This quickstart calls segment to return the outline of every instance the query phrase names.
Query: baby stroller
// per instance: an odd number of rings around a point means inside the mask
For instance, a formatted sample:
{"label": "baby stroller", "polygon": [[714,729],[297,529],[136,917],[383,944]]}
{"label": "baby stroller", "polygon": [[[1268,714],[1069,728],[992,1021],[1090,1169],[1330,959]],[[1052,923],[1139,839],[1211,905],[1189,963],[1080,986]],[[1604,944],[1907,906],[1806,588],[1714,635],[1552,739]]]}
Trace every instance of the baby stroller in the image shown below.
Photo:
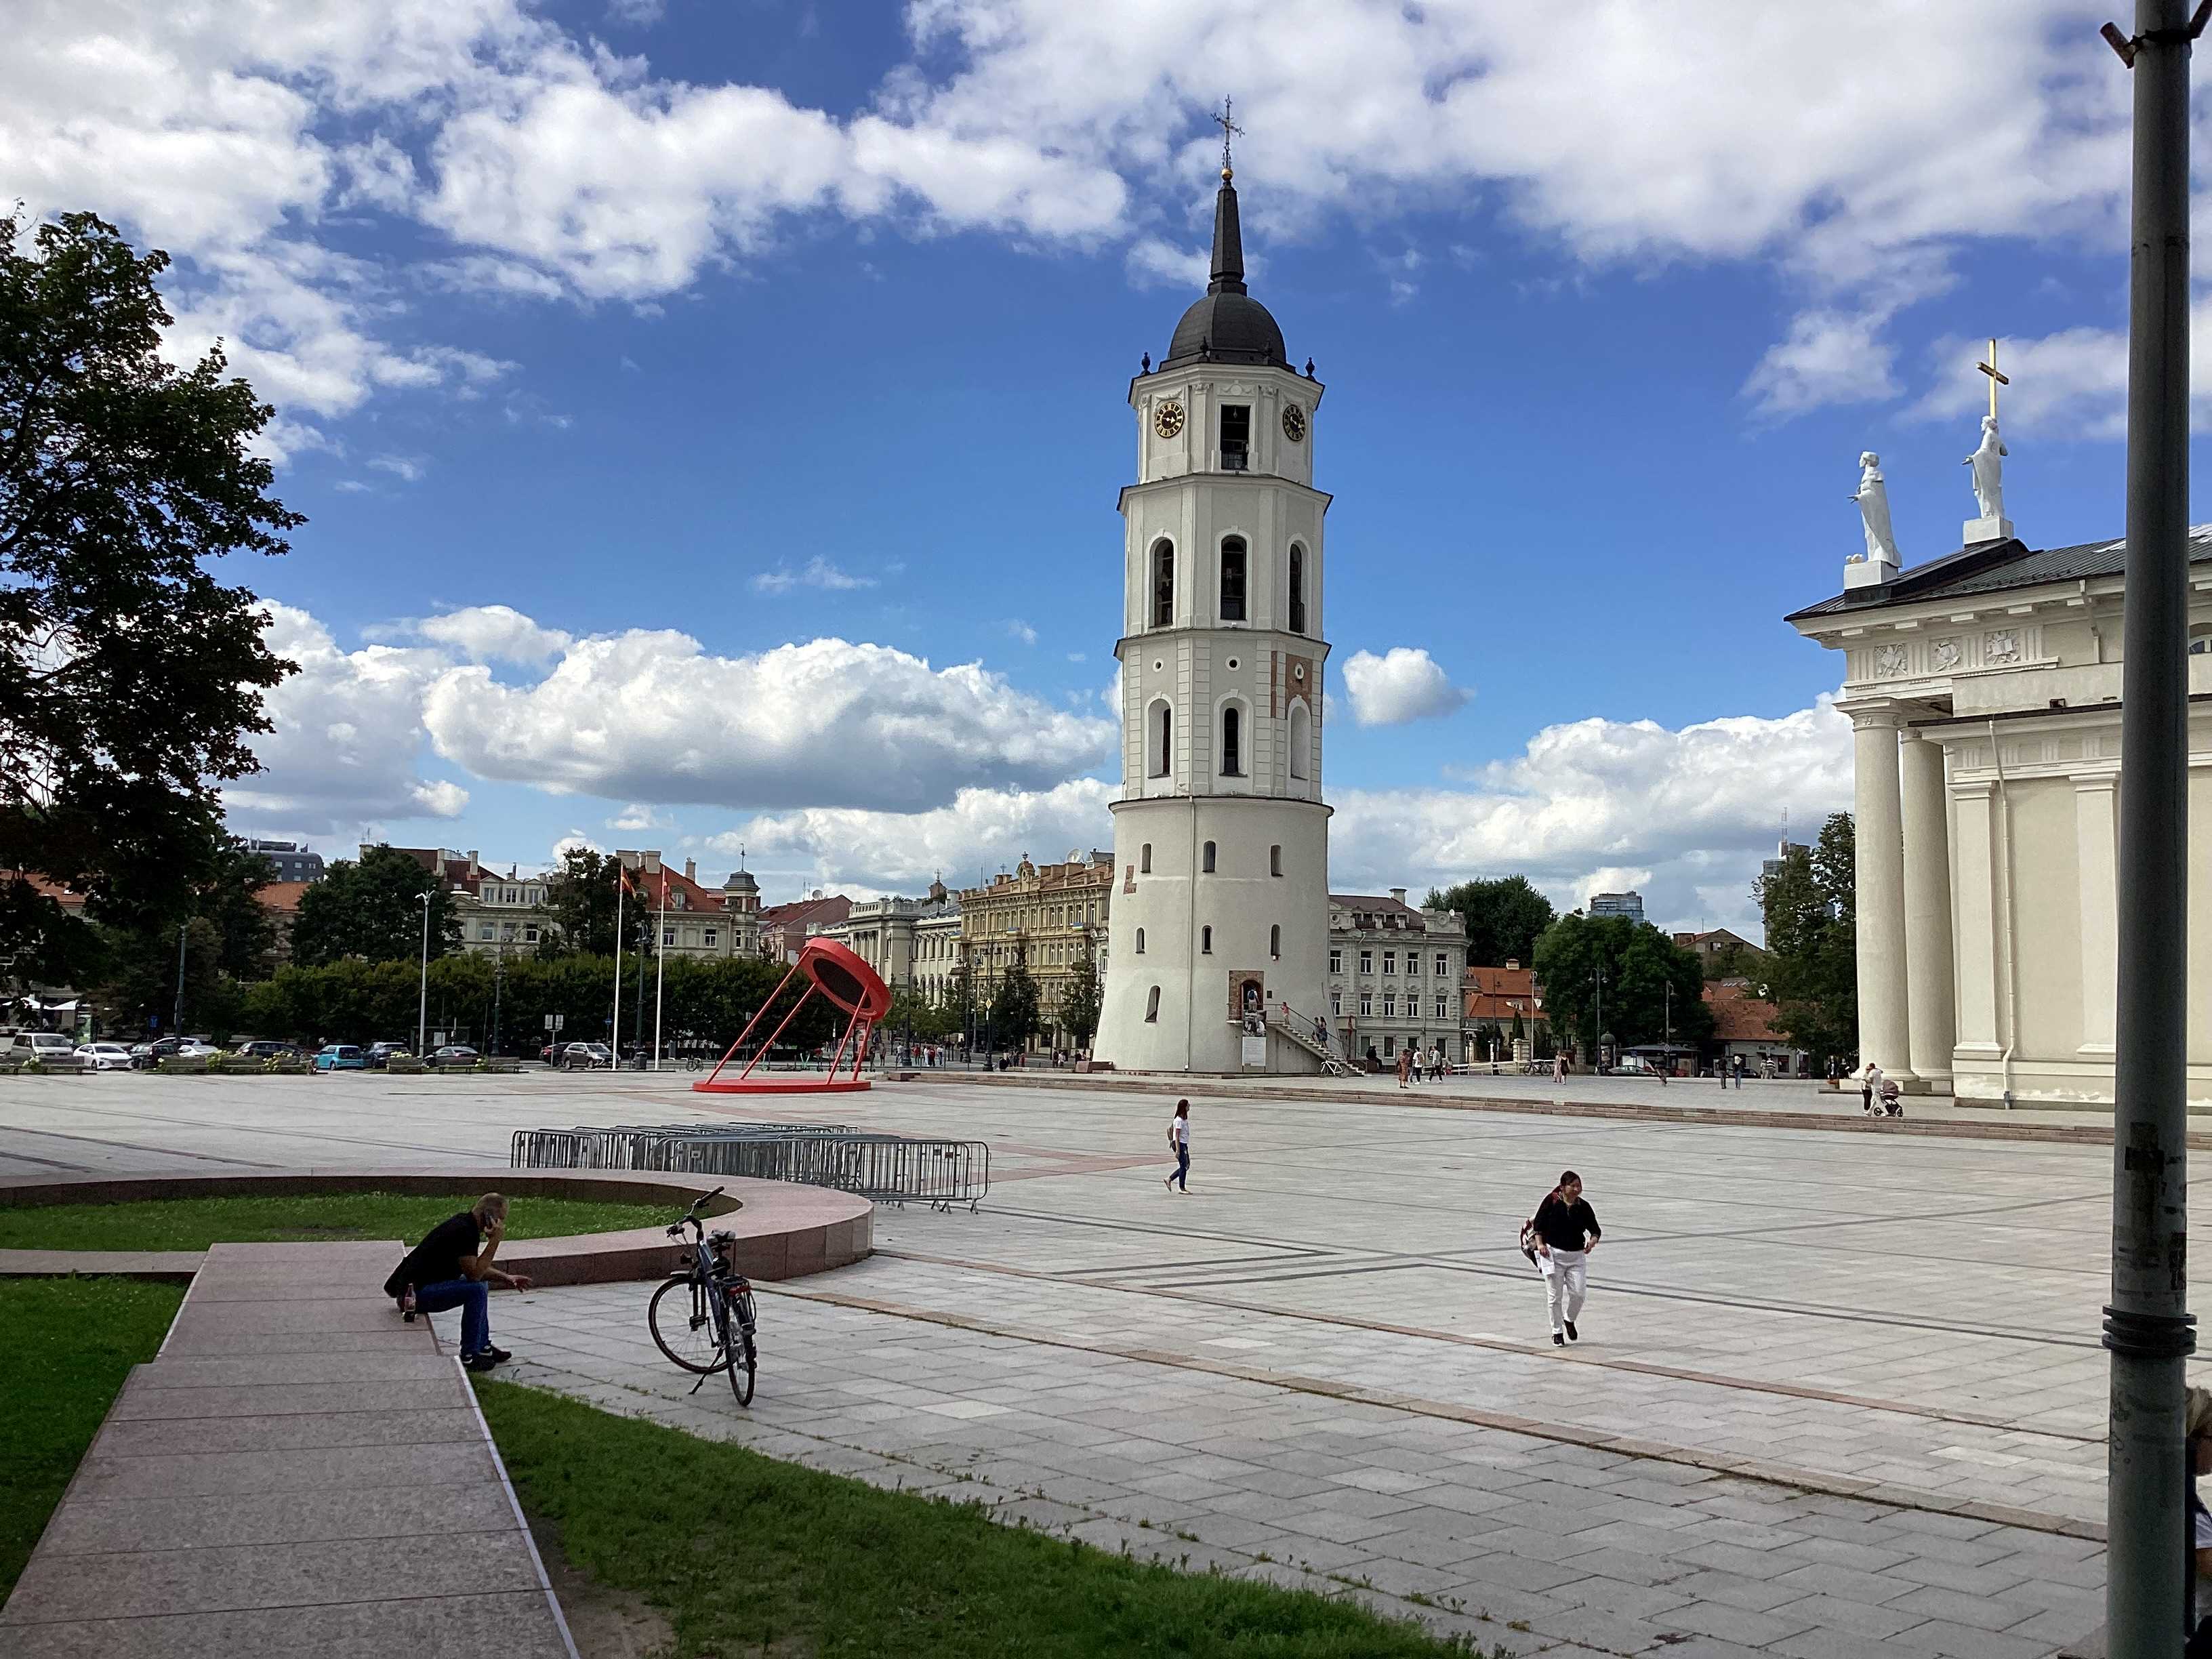
{"label": "baby stroller", "polygon": [[1900,1087],[1895,1079],[1886,1077],[1882,1082],[1875,1104],[1875,1116],[1903,1117],[1903,1111]]}

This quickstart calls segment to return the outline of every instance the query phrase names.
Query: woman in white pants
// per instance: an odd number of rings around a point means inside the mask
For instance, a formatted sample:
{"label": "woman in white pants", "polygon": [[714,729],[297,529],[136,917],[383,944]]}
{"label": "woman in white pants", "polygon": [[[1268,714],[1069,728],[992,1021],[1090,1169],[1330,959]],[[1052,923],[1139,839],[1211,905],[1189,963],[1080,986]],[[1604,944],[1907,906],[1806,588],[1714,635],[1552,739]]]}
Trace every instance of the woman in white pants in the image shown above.
{"label": "woman in white pants", "polygon": [[1582,1198],[1583,1184],[1576,1171],[1564,1171],[1556,1188],[1542,1200],[1528,1224],[1538,1267],[1546,1281],[1553,1345],[1559,1346],[1579,1339],[1576,1321],[1582,1310],[1586,1292],[1588,1254],[1596,1247],[1602,1232],[1592,1207]]}

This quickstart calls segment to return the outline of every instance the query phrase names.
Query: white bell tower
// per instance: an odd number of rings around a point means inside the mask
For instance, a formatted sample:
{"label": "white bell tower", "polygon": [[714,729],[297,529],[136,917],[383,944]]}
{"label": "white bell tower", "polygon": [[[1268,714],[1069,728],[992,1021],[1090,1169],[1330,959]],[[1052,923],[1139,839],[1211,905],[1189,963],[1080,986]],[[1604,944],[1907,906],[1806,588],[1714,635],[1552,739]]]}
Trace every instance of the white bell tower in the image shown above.
{"label": "white bell tower", "polygon": [[1123,1070],[1218,1073],[1321,1070],[1313,1028],[1326,1018],[1328,818],[1321,789],[1324,515],[1330,499],[1310,483],[1320,384],[1288,366],[1280,328],[1244,284],[1237,201],[1225,144],[1207,291],[1181,319],[1164,360],[1133,381],[1128,399],[1138,420],[1138,482],[1125,488],[1125,617],[1118,646],[1122,704],[1122,788],[1114,810],[1116,867],[1097,1058]]}

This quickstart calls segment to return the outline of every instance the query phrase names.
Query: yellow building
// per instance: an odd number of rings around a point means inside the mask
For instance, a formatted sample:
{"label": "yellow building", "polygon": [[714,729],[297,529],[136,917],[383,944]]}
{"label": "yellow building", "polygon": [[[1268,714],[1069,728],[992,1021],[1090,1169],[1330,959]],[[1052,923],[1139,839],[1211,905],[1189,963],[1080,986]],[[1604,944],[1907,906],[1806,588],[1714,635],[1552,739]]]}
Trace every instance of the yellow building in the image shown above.
{"label": "yellow building", "polygon": [[1103,984],[1106,969],[1106,927],[1115,871],[1111,852],[1078,850],[1061,863],[1036,866],[1025,854],[1013,872],[1000,872],[987,884],[959,893],[960,957],[979,1012],[989,1008],[998,981],[1014,963],[1022,962],[1038,985],[1040,1017],[1047,1030],[1030,1045],[1037,1050],[1073,1049],[1074,1042],[1054,1022],[1073,969],[1088,954]]}

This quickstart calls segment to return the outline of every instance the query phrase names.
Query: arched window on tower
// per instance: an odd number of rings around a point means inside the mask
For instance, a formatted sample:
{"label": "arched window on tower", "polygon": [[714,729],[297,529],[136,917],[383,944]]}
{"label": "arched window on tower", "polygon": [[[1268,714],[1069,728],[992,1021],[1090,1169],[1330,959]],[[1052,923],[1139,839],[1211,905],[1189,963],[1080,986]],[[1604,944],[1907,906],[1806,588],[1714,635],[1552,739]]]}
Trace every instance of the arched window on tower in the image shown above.
{"label": "arched window on tower", "polygon": [[1135,930],[1134,954],[1144,954],[1146,951],[1146,933],[1144,929],[1140,927]]}
{"label": "arched window on tower", "polygon": [[1164,538],[1154,544],[1152,552],[1152,626],[1156,627],[1170,626],[1173,620],[1175,583],[1175,556],[1172,543]]}
{"label": "arched window on tower", "polygon": [[1148,709],[1146,722],[1146,775],[1163,779],[1170,775],[1173,750],[1173,713],[1171,704],[1163,698],[1154,702]]}
{"label": "arched window on tower", "polygon": [[1225,776],[1238,776],[1243,774],[1242,744],[1242,710],[1238,704],[1231,702],[1224,706],[1222,713],[1222,774]]}
{"label": "arched window on tower", "polygon": [[1149,988],[1145,1019],[1148,1023],[1158,1022],[1161,990],[1160,986],[1155,985]]}
{"label": "arched window on tower", "polygon": [[1143,843],[1140,849],[1139,872],[1148,874],[1152,872],[1152,843]]}
{"label": "arched window on tower", "polygon": [[1223,622],[1244,622],[1247,615],[1247,547],[1242,537],[1226,537],[1221,544],[1219,595],[1219,616]]}
{"label": "arched window on tower", "polygon": [[1279,925],[1273,925],[1270,927],[1269,943],[1269,951],[1271,959],[1279,960],[1281,956],[1281,930]]}
{"label": "arched window on tower", "polygon": [[1215,873],[1217,866],[1217,843],[1209,840],[1203,844],[1201,860],[1201,873]]}
{"label": "arched window on tower", "polygon": [[1294,542],[1289,552],[1288,623],[1291,631],[1304,635],[1307,629],[1304,587],[1304,549]]}
{"label": "arched window on tower", "polygon": [[1309,776],[1311,720],[1304,702],[1293,703],[1290,712],[1288,724],[1288,765],[1290,777],[1303,781]]}
{"label": "arched window on tower", "polygon": [[1201,954],[1212,954],[1212,927],[1209,925],[1201,927]]}

